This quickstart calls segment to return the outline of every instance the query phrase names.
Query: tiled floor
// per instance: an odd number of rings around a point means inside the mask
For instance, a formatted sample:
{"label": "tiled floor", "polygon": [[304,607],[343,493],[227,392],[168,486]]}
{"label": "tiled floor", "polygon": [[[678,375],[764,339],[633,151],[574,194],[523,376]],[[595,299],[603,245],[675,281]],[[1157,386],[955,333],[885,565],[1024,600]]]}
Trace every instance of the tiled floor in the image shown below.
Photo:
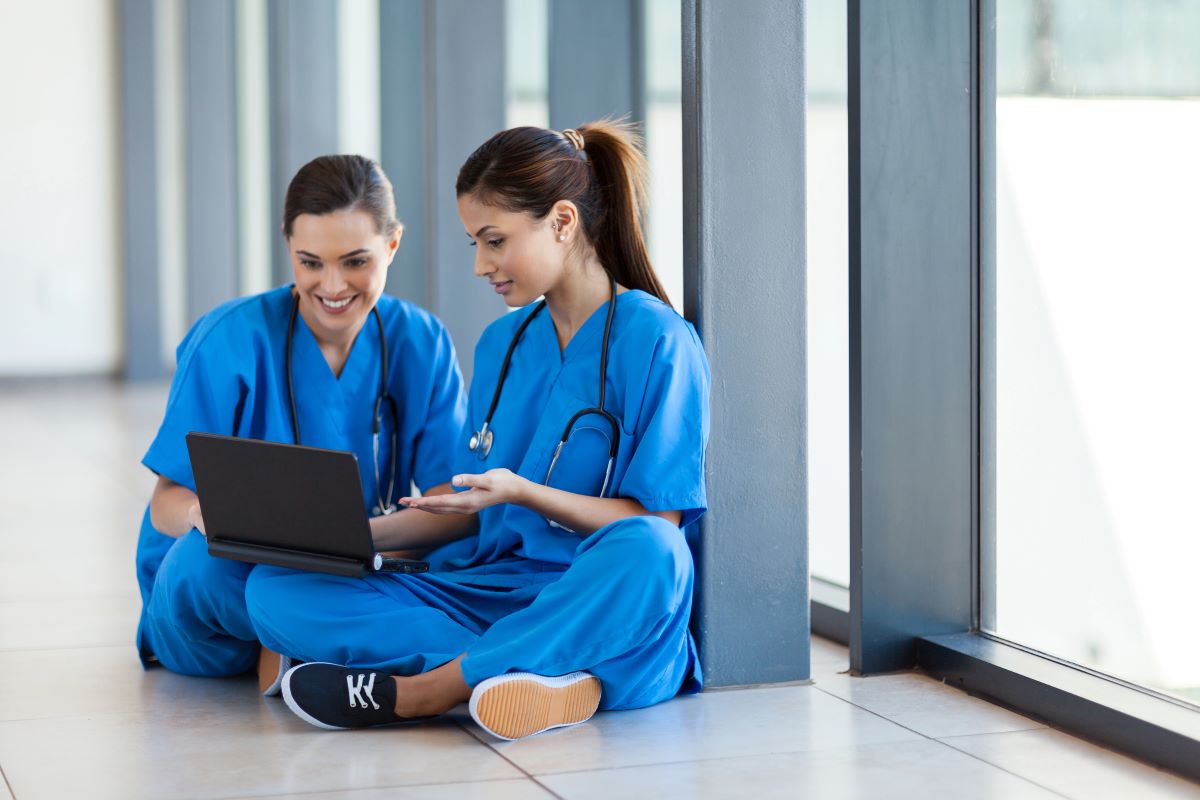
{"label": "tiled floor", "polygon": [[963,694],[915,673],[860,679],[838,673],[846,666],[846,649],[821,640],[813,640],[814,685],[711,692],[635,712],[603,714],[580,727],[510,744],[489,740],[460,712],[441,722],[416,728],[337,733],[319,731],[294,718],[278,700],[263,701],[250,678],[220,681],[183,678],[160,670],[142,673],[131,642],[138,606],[132,563],[136,527],[152,480],[137,463],[162,410],[164,386],[126,388],[97,382],[0,388],[0,766],[0,799],[228,797],[381,798],[690,798],[694,797],[813,798],[1125,798],[1200,797],[1200,788]]}

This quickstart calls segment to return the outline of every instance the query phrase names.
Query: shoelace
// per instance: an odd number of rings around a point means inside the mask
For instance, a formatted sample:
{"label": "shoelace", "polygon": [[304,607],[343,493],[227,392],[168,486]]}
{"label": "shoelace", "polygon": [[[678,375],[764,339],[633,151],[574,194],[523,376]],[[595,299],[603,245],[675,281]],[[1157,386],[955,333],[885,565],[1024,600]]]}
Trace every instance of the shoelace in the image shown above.
{"label": "shoelace", "polygon": [[[372,693],[376,675],[374,672],[367,674],[360,673],[356,676],[346,675],[350,708],[358,707],[367,708],[367,700],[369,700],[372,707],[376,710],[380,709],[380,705],[374,700]],[[354,677],[358,677],[355,683]]]}

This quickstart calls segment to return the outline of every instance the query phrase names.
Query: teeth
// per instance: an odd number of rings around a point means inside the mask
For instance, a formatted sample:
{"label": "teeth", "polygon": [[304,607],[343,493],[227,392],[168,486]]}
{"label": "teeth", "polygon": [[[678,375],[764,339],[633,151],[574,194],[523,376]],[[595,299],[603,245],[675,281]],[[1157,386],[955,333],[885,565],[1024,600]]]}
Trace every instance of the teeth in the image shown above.
{"label": "teeth", "polygon": [[339,301],[333,301],[325,298],[321,298],[323,304],[327,307],[335,309],[344,307],[354,298],[350,297]]}

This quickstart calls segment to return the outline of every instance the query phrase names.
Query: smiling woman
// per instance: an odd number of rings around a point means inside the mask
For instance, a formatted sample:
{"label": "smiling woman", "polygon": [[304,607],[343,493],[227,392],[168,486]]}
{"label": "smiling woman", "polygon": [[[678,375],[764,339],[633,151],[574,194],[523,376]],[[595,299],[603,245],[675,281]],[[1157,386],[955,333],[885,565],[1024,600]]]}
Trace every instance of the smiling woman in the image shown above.
{"label": "smiling woman", "polygon": [[278,689],[279,659],[261,657],[257,636],[246,612],[244,586],[253,565],[209,556],[204,538],[205,529],[184,436],[197,431],[353,452],[358,460],[365,505],[377,516],[391,514],[394,523],[382,540],[404,534],[409,542],[435,543],[462,535],[470,527],[461,519],[440,518],[419,510],[394,511],[396,498],[414,484],[427,494],[450,490],[450,448],[464,418],[465,406],[454,349],[441,323],[426,311],[382,294],[388,270],[402,238],[389,181],[375,162],[359,156],[324,156],[304,165],[288,187],[282,228],[292,260],[294,284],[223,304],[201,317],[177,350],[178,364],[163,422],[142,462],[159,477],[140,532],[137,562],[144,607],[138,637],[141,654],[181,673],[206,676],[233,675],[251,668],[258,657],[265,692]]}

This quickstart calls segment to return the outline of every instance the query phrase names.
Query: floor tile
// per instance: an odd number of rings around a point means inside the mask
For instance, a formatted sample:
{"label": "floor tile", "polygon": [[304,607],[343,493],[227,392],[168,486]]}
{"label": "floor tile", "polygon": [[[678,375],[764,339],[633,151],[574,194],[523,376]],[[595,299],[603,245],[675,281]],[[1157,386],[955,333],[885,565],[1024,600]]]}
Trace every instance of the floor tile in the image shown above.
{"label": "floor tile", "polygon": [[848,668],[849,660],[849,653],[847,647],[821,637],[813,636],[810,643],[811,651],[810,659],[815,673],[818,666],[825,666],[836,667],[843,670]]}
{"label": "floor tile", "polygon": [[924,738],[918,741],[866,745],[813,752],[775,754],[542,776],[540,780],[566,800],[598,800],[619,797],[652,797],[658,800],[702,798],[751,798],[762,800],[802,798],[884,800],[924,800],[940,794],[977,800],[1052,800],[1058,796],[1031,783]]}
{"label": "floor tile", "polygon": [[977,698],[925,675],[914,672],[865,678],[814,670],[814,680],[817,688],[884,717],[925,736],[936,738],[951,736],[1045,728],[1042,724]]}
{"label": "floor tile", "polygon": [[600,713],[586,724],[515,742],[497,742],[467,722],[471,730],[522,769],[537,774],[746,755],[813,750],[886,741],[912,741],[920,738],[896,725],[807,686],[713,692],[674,699],[648,709]]}
{"label": "floor tile", "polygon": [[[170,703],[163,697],[153,712],[0,722],[0,757],[16,796],[24,800],[70,798],[222,798],[240,795],[275,795],[444,782],[465,782],[523,777],[520,772],[451,722],[443,721],[410,728],[337,732],[321,731],[297,719],[277,701],[250,700],[249,709],[231,709],[204,719],[170,714]],[[48,684],[34,689],[59,692],[65,687]]]}
{"label": "floor tile", "polygon": [[[124,646],[48,650],[0,651],[0,720],[20,720],[89,717],[104,714],[131,714],[192,719],[250,716],[257,718],[263,705],[252,676],[227,679],[193,678],[174,674],[160,667],[143,672],[137,657],[131,628]],[[269,703],[268,710],[281,704]]]}
{"label": "floor tile", "polygon": [[0,650],[45,649],[127,645],[132,643],[141,606],[140,597],[133,591],[116,595],[100,595],[0,601]]}
{"label": "floor tile", "polygon": [[1026,777],[1067,796],[1083,800],[1126,799],[1151,800],[1158,798],[1200,798],[1200,786],[1058,731],[1044,729],[1032,731],[948,738],[945,743],[990,763]]}
{"label": "floor tile", "polygon": [[465,783],[425,784],[415,786],[328,792],[273,796],[269,798],[240,798],[236,800],[546,800],[553,798],[553,794],[529,779]]}

